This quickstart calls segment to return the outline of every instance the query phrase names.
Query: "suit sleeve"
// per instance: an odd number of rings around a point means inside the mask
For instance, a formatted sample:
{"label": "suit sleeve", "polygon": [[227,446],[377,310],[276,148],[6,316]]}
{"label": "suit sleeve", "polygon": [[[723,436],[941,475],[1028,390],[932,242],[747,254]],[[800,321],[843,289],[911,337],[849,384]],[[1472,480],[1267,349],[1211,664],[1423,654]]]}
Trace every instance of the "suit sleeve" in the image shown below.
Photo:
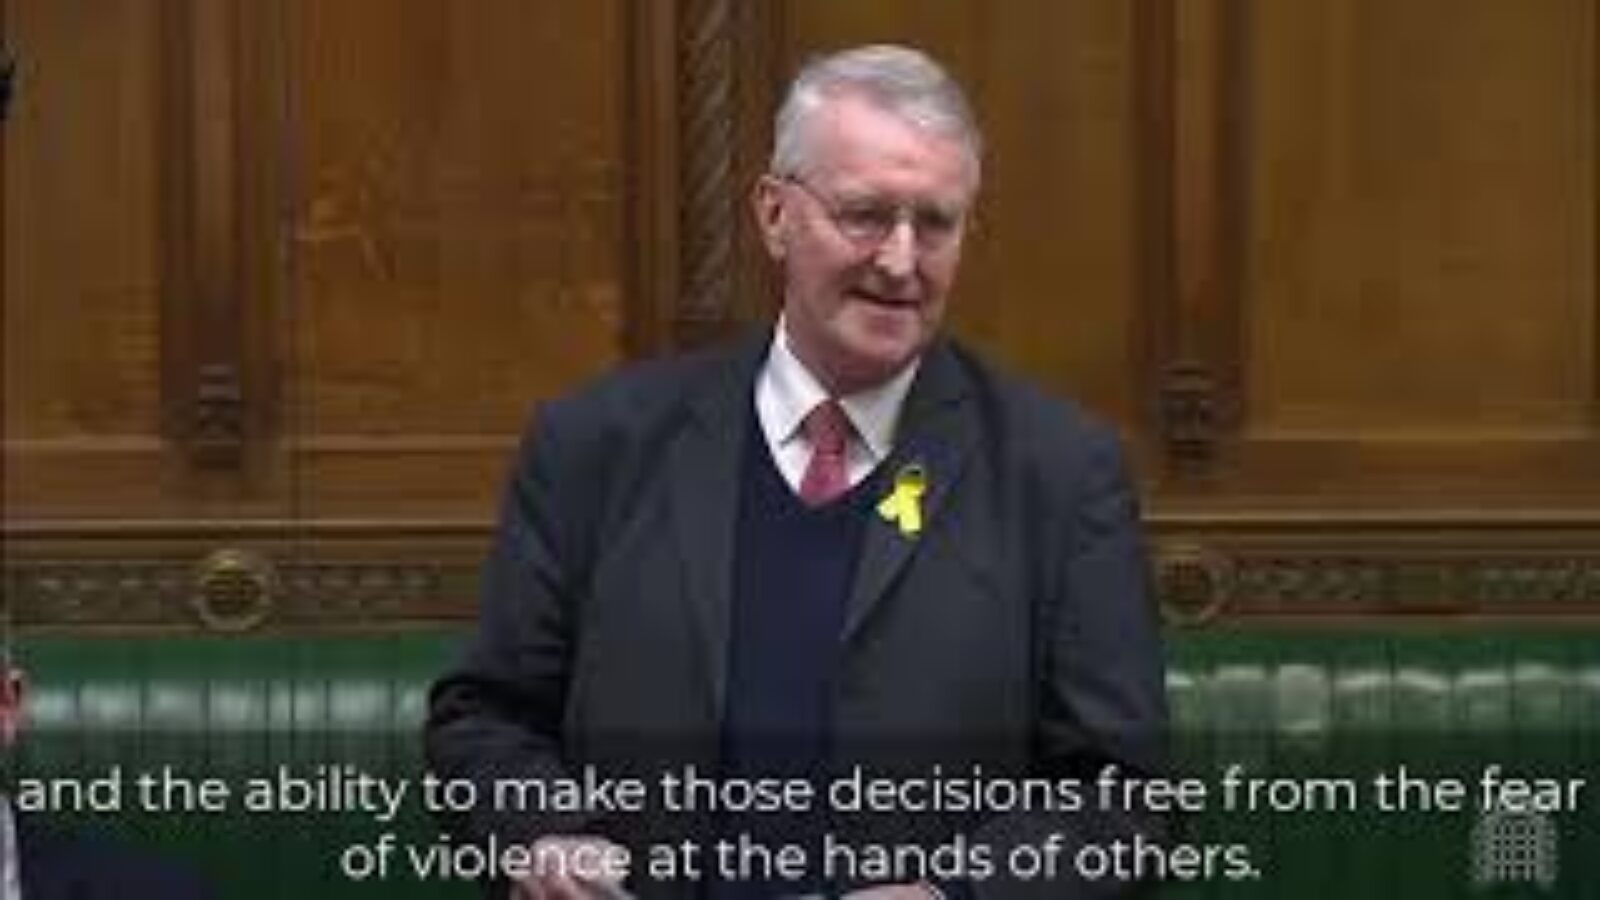
{"label": "suit sleeve", "polygon": [[595,505],[582,494],[595,488],[582,454],[567,451],[558,406],[542,411],[523,443],[502,504],[501,519],[483,572],[478,626],[458,662],[433,685],[424,738],[429,770],[441,779],[464,780],[476,785],[477,805],[471,813],[449,823],[461,838],[481,842],[493,834],[503,842],[529,843],[545,835],[592,833],[597,823],[584,815],[498,808],[492,801],[497,780],[546,780],[573,777],[562,757],[562,725],[571,664],[574,606],[585,577],[587,519]]}
{"label": "suit sleeve", "polygon": [[69,830],[35,821],[33,816],[18,815],[15,821],[22,898],[72,898],[76,900],[95,900],[99,898],[145,897],[167,900],[212,900],[218,895],[211,884],[181,861],[149,852],[146,848],[82,829]]}
{"label": "suit sleeve", "polygon": [[1165,767],[1166,710],[1163,653],[1136,493],[1126,472],[1118,442],[1108,434],[1098,434],[1087,456],[1083,479],[1070,504],[1067,546],[1058,590],[1044,609],[1040,723],[1040,757],[1047,768],[1075,768],[1113,764],[1137,774],[1161,774]]}
{"label": "suit sleeve", "polygon": [[[1125,469],[1119,443],[1108,432],[1090,431],[1075,486],[1054,503],[1061,527],[1049,529],[1053,540],[1065,543],[1055,556],[1049,596],[1039,598],[1038,670],[1035,674],[1038,703],[1033,767],[1036,774],[1076,779],[1084,785],[1085,810],[1072,814],[1000,817],[984,829],[987,842],[1005,849],[1023,843],[1039,845],[1054,835],[1063,838],[1068,862],[1083,845],[1165,841],[1166,821],[1143,810],[1101,809],[1094,803],[1093,784],[1106,766],[1132,776],[1165,776],[1167,717],[1162,649],[1135,489]],[[1062,877],[1023,882],[1004,877],[972,886],[981,898],[1087,898],[1144,896],[1149,879],[1079,878],[1070,868]]]}

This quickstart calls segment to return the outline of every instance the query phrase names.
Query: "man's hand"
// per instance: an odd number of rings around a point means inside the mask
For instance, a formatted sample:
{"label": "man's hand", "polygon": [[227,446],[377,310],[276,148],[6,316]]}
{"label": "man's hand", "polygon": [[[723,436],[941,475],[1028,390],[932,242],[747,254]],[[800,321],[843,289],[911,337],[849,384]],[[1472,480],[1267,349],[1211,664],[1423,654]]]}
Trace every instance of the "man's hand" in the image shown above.
{"label": "man's hand", "polygon": [[601,837],[565,836],[539,839],[533,846],[534,872],[516,882],[513,889],[513,900],[623,900],[632,896],[622,885],[629,872],[629,855],[627,849]]}
{"label": "man's hand", "polygon": [[915,883],[900,883],[875,886],[852,891],[844,895],[843,900],[943,900],[943,893],[930,885],[922,882]]}

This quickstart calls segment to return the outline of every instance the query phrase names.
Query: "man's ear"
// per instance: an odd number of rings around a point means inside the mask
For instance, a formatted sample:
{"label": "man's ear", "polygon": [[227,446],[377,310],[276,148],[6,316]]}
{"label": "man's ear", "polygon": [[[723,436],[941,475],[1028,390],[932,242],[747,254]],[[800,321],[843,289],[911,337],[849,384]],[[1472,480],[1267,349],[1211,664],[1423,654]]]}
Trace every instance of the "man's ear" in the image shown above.
{"label": "man's ear", "polygon": [[782,261],[786,254],[787,215],[783,201],[781,182],[774,175],[763,175],[756,181],[751,194],[752,209],[757,226],[769,256],[775,261]]}

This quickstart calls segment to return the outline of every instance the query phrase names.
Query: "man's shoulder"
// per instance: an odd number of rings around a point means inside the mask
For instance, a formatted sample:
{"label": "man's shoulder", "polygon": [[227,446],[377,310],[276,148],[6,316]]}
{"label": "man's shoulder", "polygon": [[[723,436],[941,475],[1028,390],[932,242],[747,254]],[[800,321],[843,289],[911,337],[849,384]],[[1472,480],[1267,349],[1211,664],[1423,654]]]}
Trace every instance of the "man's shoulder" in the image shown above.
{"label": "man's shoulder", "polygon": [[39,821],[35,817],[18,815],[16,822],[23,896],[43,900],[52,898],[155,897],[195,900],[212,896],[198,875],[168,859],[110,837]]}
{"label": "man's shoulder", "polygon": [[1074,401],[972,353],[956,349],[967,378],[979,432],[978,443],[998,483],[1023,492],[1032,517],[1049,510],[1077,515],[1085,511],[1084,497],[1116,498],[1118,502],[1110,506],[1101,504],[1092,508],[1118,510],[1118,516],[1135,515],[1122,500],[1135,497],[1133,464],[1117,427]]}
{"label": "man's shoulder", "polygon": [[535,418],[624,423],[647,430],[652,423],[678,414],[709,392],[728,389],[730,380],[748,387],[754,377],[752,336],[737,341],[663,357],[626,363],[599,375],[560,396],[540,403]]}
{"label": "man's shoulder", "polygon": [[671,402],[694,396],[701,389],[721,378],[730,377],[741,368],[750,348],[746,341],[717,344],[669,355],[629,362],[599,376],[570,394],[571,400],[640,402],[658,398],[657,402]]}
{"label": "man's shoulder", "polygon": [[713,423],[717,432],[738,426],[738,417],[753,408],[752,388],[761,350],[758,334],[746,339],[669,357],[626,364],[599,376],[558,397],[538,402],[527,420],[519,457],[526,465],[543,456],[547,464],[560,466],[569,476],[591,482],[623,469],[643,470],[654,464],[697,418]]}
{"label": "man's shoulder", "polygon": [[985,424],[995,435],[1017,443],[1024,448],[1035,447],[1054,453],[1077,448],[1114,448],[1120,443],[1117,428],[1073,399],[1047,389],[1035,380],[1010,369],[958,341],[953,340],[948,343],[949,352],[971,387]]}

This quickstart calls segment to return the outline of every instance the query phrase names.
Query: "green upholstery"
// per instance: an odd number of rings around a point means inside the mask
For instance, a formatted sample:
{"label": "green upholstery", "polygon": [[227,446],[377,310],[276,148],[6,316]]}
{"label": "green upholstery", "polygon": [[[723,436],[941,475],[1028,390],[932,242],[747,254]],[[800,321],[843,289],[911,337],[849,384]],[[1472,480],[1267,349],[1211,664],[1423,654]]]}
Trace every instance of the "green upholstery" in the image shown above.
{"label": "green upholstery", "polygon": [[192,782],[208,777],[228,780],[230,790],[241,790],[247,777],[272,777],[280,765],[298,773],[338,761],[387,777],[413,776],[418,770],[417,736],[428,681],[447,659],[449,639],[440,633],[349,637],[287,638],[30,638],[20,653],[29,672],[28,717],[17,760],[20,774],[96,778],[119,765],[124,776],[123,815],[85,814],[86,824],[118,831],[169,856],[185,858],[226,888],[224,896],[253,898],[361,896],[410,897],[476,896],[462,885],[389,883],[355,886],[339,874],[332,848],[372,841],[387,830],[424,842],[436,836],[435,826],[412,807],[399,825],[380,824],[358,815],[312,814],[244,815],[239,795],[229,797],[228,812],[181,815],[135,814],[134,773],[160,774],[165,767]]}
{"label": "green upholstery", "polygon": [[1370,777],[1402,766],[1420,779],[1456,778],[1466,783],[1471,803],[1483,768],[1496,763],[1525,776],[1594,779],[1600,756],[1600,635],[1592,632],[1462,632],[1450,634],[1223,632],[1187,637],[1172,646],[1169,680],[1180,764],[1189,771],[1214,773],[1233,762],[1270,776],[1351,777],[1363,790],[1357,812],[1200,816],[1196,832],[1246,841],[1266,857],[1270,875],[1258,882],[1192,884],[1168,892],[1174,897],[1434,898],[1530,896],[1600,897],[1600,793],[1589,793],[1578,812],[1551,817],[1559,833],[1560,879],[1550,892],[1531,885],[1474,887],[1470,879],[1476,812],[1418,812],[1419,795],[1409,795],[1409,812],[1379,812]]}
{"label": "green upholstery", "polygon": [[[1475,776],[1484,765],[1497,762],[1528,773],[1584,777],[1600,755],[1600,634],[1582,632],[1465,632],[1440,636],[1377,632],[1279,632],[1211,630],[1173,636],[1169,677],[1179,771],[1209,778],[1230,762],[1258,775],[1364,778],[1403,762],[1415,774]],[[33,637],[22,650],[31,676],[31,713],[18,767],[23,774],[98,774],[117,764],[127,773],[171,767],[188,776],[242,777],[339,760],[388,777],[417,773],[417,733],[428,683],[450,654],[451,635],[428,633],[320,637],[150,638]],[[1214,810],[1183,820],[1184,840],[1246,844],[1266,875],[1257,881],[1206,880],[1172,884],[1165,896],[1306,898],[1520,896],[1514,892],[1472,894],[1468,879],[1474,814],[1384,815],[1366,807],[1356,813],[1224,815]],[[238,898],[366,896],[473,897],[466,886],[396,880],[356,886],[336,872],[336,849],[395,830],[406,840],[430,841],[438,832],[412,805],[403,823],[383,825],[360,816],[203,814],[102,816],[102,825],[189,860]],[[1590,796],[1580,816],[1559,816],[1562,891],[1600,884],[1600,830],[1594,810],[1600,796]]]}

